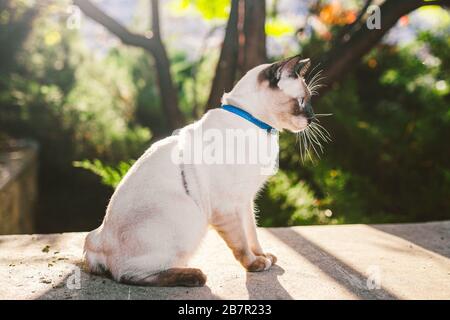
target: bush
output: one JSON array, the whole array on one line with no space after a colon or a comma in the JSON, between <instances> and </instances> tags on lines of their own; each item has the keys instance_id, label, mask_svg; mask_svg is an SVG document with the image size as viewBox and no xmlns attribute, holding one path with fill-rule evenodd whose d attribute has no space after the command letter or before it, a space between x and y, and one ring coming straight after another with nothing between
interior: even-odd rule
<instances>
[{"instance_id":1,"label":"bush","mask_svg":"<svg viewBox=\"0 0 450 320\"><path fill-rule=\"evenodd\" d=\"M450 186L449 182L450 154L446 139L450 136L449 53L449 40L446 34L425 32L414 43L402 48L380 44L346 79L335 86L315 104L316 112L332 112L335 116L321 120L323 125L333 134L333 142L327 145L323 159L314 163L307 161L302 165L294 137L285 134L281 139L281 167L283 172L272 180L260 200L261 218L264 225L274 225L316 223L356 223L418 221L448 219L450 210ZM323 219L323 210L331 210L333 219ZM277 207L283 208L280 213Z\"/></svg>"}]
</instances>

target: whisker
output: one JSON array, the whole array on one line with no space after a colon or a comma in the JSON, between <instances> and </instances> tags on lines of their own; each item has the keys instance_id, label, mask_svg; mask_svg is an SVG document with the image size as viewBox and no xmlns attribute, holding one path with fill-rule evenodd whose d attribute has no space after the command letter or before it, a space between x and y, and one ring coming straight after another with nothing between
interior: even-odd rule
<instances>
[{"instance_id":1,"label":"whisker","mask_svg":"<svg viewBox=\"0 0 450 320\"><path fill-rule=\"evenodd\" d=\"M322 84L315 84L312 86L307 87L311 90L309 91L313 91L317 92L317 89L319 89L323 87L326 87L326 85Z\"/></svg>"},{"instance_id":2,"label":"whisker","mask_svg":"<svg viewBox=\"0 0 450 320\"><path fill-rule=\"evenodd\" d=\"M321 142L320 141L320 140L316 135L315 131L311 128L310 132L311 136L311 138L316 144L320 149L320 150L322 154L324 153L324 149Z\"/></svg>"},{"instance_id":3,"label":"whisker","mask_svg":"<svg viewBox=\"0 0 450 320\"><path fill-rule=\"evenodd\" d=\"M326 135L321 131L319 127L315 126L311 127L314 129L311 129L319 135L324 142L328 142L330 141Z\"/></svg>"},{"instance_id":4,"label":"whisker","mask_svg":"<svg viewBox=\"0 0 450 320\"><path fill-rule=\"evenodd\" d=\"M300 158L302 161L302 163L305 163L305 159L303 157L303 152L302 143L303 145L302 139L302 135L300 131L298 134L297 132L299 144L300 150Z\"/></svg>"},{"instance_id":5,"label":"whisker","mask_svg":"<svg viewBox=\"0 0 450 320\"><path fill-rule=\"evenodd\" d=\"M321 78L316 78L314 79L307 85L309 90L311 93L311 95L318 95L318 89L319 89L326 86L325 84L320 83L321 81L325 79L325 77L319 77Z\"/></svg>"},{"instance_id":6,"label":"whisker","mask_svg":"<svg viewBox=\"0 0 450 320\"><path fill-rule=\"evenodd\" d=\"M308 88L311 94L311 96L318 96L319 94L318 88L319 89L323 87L325 87L325 85L319 85L321 86L316 86L318 87L311 89L312 88Z\"/></svg>"},{"instance_id":7,"label":"whisker","mask_svg":"<svg viewBox=\"0 0 450 320\"><path fill-rule=\"evenodd\" d=\"M330 142L334 140L331 139L331 134L329 133L327 129L323 128L325 127L320 124L321 123L316 123L317 129L321 129L319 131L323 133L325 137L327 137Z\"/></svg>"},{"instance_id":8,"label":"whisker","mask_svg":"<svg viewBox=\"0 0 450 320\"><path fill-rule=\"evenodd\" d=\"M311 138L316 144L320 149L322 154L324 153L323 147L319 140L315 134L311 126L310 130Z\"/></svg>"},{"instance_id":9,"label":"whisker","mask_svg":"<svg viewBox=\"0 0 450 320\"><path fill-rule=\"evenodd\" d=\"M299 132L298 135L299 139L300 153L302 163L304 163L304 155L303 157L304 152L302 146L303 143L302 140L301 132Z\"/></svg>"},{"instance_id":10,"label":"whisker","mask_svg":"<svg viewBox=\"0 0 450 320\"><path fill-rule=\"evenodd\" d=\"M323 80L323 78L319 78L315 80L313 80L315 81L309 84L308 83L308 87L314 90L321 87L322 86L324 86L319 82Z\"/></svg>"},{"instance_id":11,"label":"whisker","mask_svg":"<svg viewBox=\"0 0 450 320\"><path fill-rule=\"evenodd\" d=\"M312 80L313 79L319 75L323 72L323 69L319 69L321 70L318 70L314 75L312 71L310 74L309 81L307 82L311 82Z\"/></svg>"},{"instance_id":12,"label":"whisker","mask_svg":"<svg viewBox=\"0 0 450 320\"><path fill-rule=\"evenodd\" d=\"M319 87L323 87L325 85L321 84L320 85L320 81L324 80L326 78L324 77L320 77L315 79L310 83L308 85L309 87L314 89Z\"/></svg>"},{"instance_id":13,"label":"whisker","mask_svg":"<svg viewBox=\"0 0 450 320\"><path fill-rule=\"evenodd\" d=\"M314 163L314 160L311 155L310 149L308 147L307 154L311 162Z\"/></svg>"},{"instance_id":14,"label":"whisker","mask_svg":"<svg viewBox=\"0 0 450 320\"><path fill-rule=\"evenodd\" d=\"M308 78L310 79L314 72L320 65L321 64L319 61L319 63L315 65L311 71L309 73ZM309 81L308 79L307 81Z\"/></svg>"},{"instance_id":15,"label":"whisker","mask_svg":"<svg viewBox=\"0 0 450 320\"><path fill-rule=\"evenodd\" d=\"M309 128L307 128L306 133L308 139L317 157L320 158L320 156L315 147L313 142L311 140L310 132Z\"/></svg>"},{"instance_id":16,"label":"whisker","mask_svg":"<svg viewBox=\"0 0 450 320\"><path fill-rule=\"evenodd\" d=\"M307 156L311 156L309 154L309 148L308 143L306 139L306 136L305 131L302 131L302 136L304 144L305 155L305 159Z\"/></svg>"},{"instance_id":17,"label":"whisker","mask_svg":"<svg viewBox=\"0 0 450 320\"><path fill-rule=\"evenodd\" d=\"M329 140L331 143L331 139L327 138L327 137L317 125L317 123L313 123L311 126L311 129L321 137L324 142L328 142Z\"/></svg>"},{"instance_id":18,"label":"whisker","mask_svg":"<svg viewBox=\"0 0 450 320\"><path fill-rule=\"evenodd\" d=\"M327 129L322 126L318 118L332 116L332 113L325 113L321 114L316 114L308 119L311 123L306 128L306 129L298 133L297 138L299 142L300 151L302 162L304 162L308 157L314 164L314 159L311 154L313 151L319 160L324 151L323 142L327 143L332 141L331 136ZM327 77L323 76L324 69L319 69L320 63L319 63L312 68L312 69L304 79L308 90L312 96L319 94L319 89L326 86L326 85L321 82Z\"/></svg>"},{"instance_id":19,"label":"whisker","mask_svg":"<svg viewBox=\"0 0 450 320\"><path fill-rule=\"evenodd\" d=\"M307 130L303 130L305 131L302 131L304 139L305 145L306 154L309 158L312 163L314 163L314 161L311 155L310 146L309 140L308 139Z\"/></svg>"},{"instance_id":20,"label":"whisker","mask_svg":"<svg viewBox=\"0 0 450 320\"><path fill-rule=\"evenodd\" d=\"M301 136L300 138L300 133L297 133L296 136L296 140L299 144L299 150L302 163L304 163L303 154L302 145Z\"/></svg>"},{"instance_id":21,"label":"whisker","mask_svg":"<svg viewBox=\"0 0 450 320\"><path fill-rule=\"evenodd\" d=\"M315 117L324 117L333 116L333 114L331 113L327 114L315 114Z\"/></svg>"}]
</instances>

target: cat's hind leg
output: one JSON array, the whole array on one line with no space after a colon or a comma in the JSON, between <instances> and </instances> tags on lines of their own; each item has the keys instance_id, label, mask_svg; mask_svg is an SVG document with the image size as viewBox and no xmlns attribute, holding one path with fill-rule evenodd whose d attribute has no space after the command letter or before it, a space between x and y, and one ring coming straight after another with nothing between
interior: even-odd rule
<instances>
[{"instance_id":1,"label":"cat's hind leg","mask_svg":"<svg viewBox=\"0 0 450 320\"><path fill-rule=\"evenodd\" d=\"M179 197L177 202L173 202L173 197L162 202L167 204L159 210L153 211L140 218L128 219L115 231L117 243L114 247L114 253L108 261L109 268L115 280L123 283L147 286L204 286L207 277L198 269L192 268L184 268L192 255L198 247L207 230L207 218L198 208L191 198L184 195Z\"/></svg>"}]
</instances>

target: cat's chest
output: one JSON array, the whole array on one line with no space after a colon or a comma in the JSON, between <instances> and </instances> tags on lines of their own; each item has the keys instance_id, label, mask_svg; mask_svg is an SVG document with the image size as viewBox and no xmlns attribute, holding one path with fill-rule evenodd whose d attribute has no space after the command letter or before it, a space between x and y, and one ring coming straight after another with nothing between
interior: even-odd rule
<instances>
[{"instance_id":1,"label":"cat's chest","mask_svg":"<svg viewBox=\"0 0 450 320\"><path fill-rule=\"evenodd\" d=\"M258 191L262 188L264 184L270 176L269 171L265 168L258 165L243 165L233 164L235 165L230 165L215 167L217 168L210 167L207 174L208 174L207 181L209 181L209 193L219 200L230 201L246 201L249 199L254 197Z\"/></svg>"}]
</instances>

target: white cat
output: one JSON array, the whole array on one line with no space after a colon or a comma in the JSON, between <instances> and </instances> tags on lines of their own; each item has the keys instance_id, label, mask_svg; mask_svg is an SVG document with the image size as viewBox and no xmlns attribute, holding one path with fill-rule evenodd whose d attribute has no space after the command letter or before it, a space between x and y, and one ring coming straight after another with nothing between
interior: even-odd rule
<instances>
[{"instance_id":1,"label":"white cat","mask_svg":"<svg viewBox=\"0 0 450 320\"><path fill-rule=\"evenodd\" d=\"M264 271L276 263L276 257L263 251L258 241L253 206L254 198L268 177L264 172L266 164L258 162L233 161L235 155L248 159L250 146L241 147L232 145L225 138L230 131L236 133L257 132L259 137L258 143L278 148L276 131L287 130L299 132L306 128L314 116L310 102L311 93L303 77L310 64L309 59L301 60L299 55L276 63L261 65L249 71L223 99L223 105L233 105L228 109L220 108L209 111L197 122L181 129L179 133L153 144L131 168L119 185L111 199L102 225L87 235L84 251L85 264L91 273L110 273L114 279L123 283L154 286L204 286L207 277L198 269L184 267L188 259L199 245L209 225L216 229L231 249L237 260L249 271ZM209 162L204 159L194 159L198 154L203 155L206 148L212 152L208 156L216 158ZM231 150L236 153L223 163L216 159L225 159ZM270 155L271 164L277 159L273 151ZM216 140L211 148L211 138Z\"/></svg>"}]
</instances>

